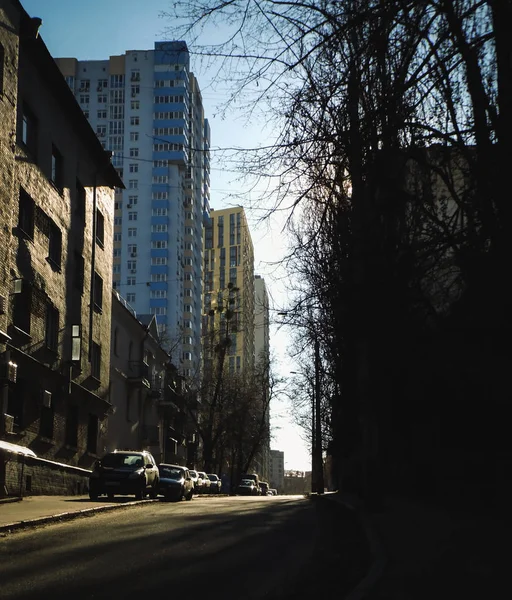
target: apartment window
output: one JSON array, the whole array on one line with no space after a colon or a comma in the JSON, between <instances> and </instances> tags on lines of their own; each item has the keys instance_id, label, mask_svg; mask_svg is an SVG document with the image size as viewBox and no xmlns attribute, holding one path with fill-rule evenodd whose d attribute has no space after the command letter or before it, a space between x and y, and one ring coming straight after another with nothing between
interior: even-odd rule
<instances>
[{"instance_id":1,"label":"apartment window","mask_svg":"<svg viewBox=\"0 0 512 600\"><path fill-rule=\"evenodd\" d=\"M107 94L98 94L98 95L97 99L98 103L107 103ZM105 113L105 117L103 118L106 118L106 110Z\"/></svg>"},{"instance_id":2,"label":"apartment window","mask_svg":"<svg viewBox=\"0 0 512 600\"><path fill-rule=\"evenodd\" d=\"M130 141L138 141L139 139L139 132L130 132Z\"/></svg>"},{"instance_id":3,"label":"apartment window","mask_svg":"<svg viewBox=\"0 0 512 600\"><path fill-rule=\"evenodd\" d=\"M130 163L129 166L129 172L132 173L137 173L139 170L139 165L136 163Z\"/></svg>"},{"instance_id":4,"label":"apartment window","mask_svg":"<svg viewBox=\"0 0 512 600\"><path fill-rule=\"evenodd\" d=\"M83 110L83 113L86 118L89 119L89 111L87 110Z\"/></svg>"},{"instance_id":5,"label":"apartment window","mask_svg":"<svg viewBox=\"0 0 512 600\"><path fill-rule=\"evenodd\" d=\"M14 294L13 323L16 327L27 334L30 334L32 301L32 286L25 280L21 280L21 292Z\"/></svg>"},{"instance_id":6,"label":"apartment window","mask_svg":"<svg viewBox=\"0 0 512 600\"><path fill-rule=\"evenodd\" d=\"M150 313L156 315L165 315L167 314L167 310L166 307L151 307L150 309Z\"/></svg>"},{"instance_id":7,"label":"apartment window","mask_svg":"<svg viewBox=\"0 0 512 600\"><path fill-rule=\"evenodd\" d=\"M138 69L132 69L131 72L131 81L134 82L140 81L140 70Z\"/></svg>"},{"instance_id":8,"label":"apartment window","mask_svg":"<svg viewBox=\"0 0 512 600\"><path fill-rule=\"evenodd\" d=\"M99 420L97 416L89 413L88 417L87 440L87 450L89 453L96 454L97 450L98 435L99 427Z\"/></svg>"},{"instance_id":9,"label":"apartment window","mask_svg":"<svg viewBox=\"0 0 512 600\"><path fill-rule=\"evenodd\" d=\"M134 293L128 293L126 296L127 302L132 303L134 303L136 300L136 294Z\"/></svg>"},{"instance_id":10,"label":"apartment window","mask_svg":"<svg viewBox=\"0 0 512 600\"><path fill-rule=\"evenodd\" d=\"M86 205L86 191L84 187L78 178L76 178L75 183L76 208L76 213L81 219L85 219Z\"/></svg>"},{"instance_id":11,"label":"apartment window","mask_svg":"<svg viewBox=\"0 0 512 600\"><path fill-rule=\"evenodd\" d=\"M97 118L100 119L106 119L107 117L107 111L105 110L98 110L97 113Z\"/></svg>"},{"instance_id":12,"label":"apartment window","mask_svg":"<svg viewBox=\"0 0 512 600\"><path fill-rule=\"evenodd\" d=\"M138 196L134 195L130 195L128 199L128 208L129 208L131 204L133 206L137 205L138 201Z\"/></svg>"},{"instance_id":13,"label":"apartment window","mask_svg":"<svg viewBox=\"0 0 512 600\"><path fill-rule=\"evenodd\" d=\"M130 272L135 271L137 266L137 262L134 260L128 260L127 263L127 267Z\"/></svg>"},{"instance_id":14,"label":"apartment window","mask_svg":"<svg viewBox=\"0 0 512 600\"><path fill-rule=\"evenodd\" d=\"M122 136L124 133L124 121L111 121L109 124L109 135L116 136ZM122 148L117 148L120 149Z\"/></svg>"},{"instance_id":15,"label":"apartment window","mask_svg":"<svg viewBox=\"0 0 512 600\"><path fill-rule=\"evenodd\" d=\"M62 189L63 183L63 159L58 149L55 145L52 145L51 175L51 180L57 188Z\"/></svg>"},{"instance_id":16,"label":"apartment window","mask_svg":"<svg viewBox=\"0 0 512 600\"><path fill-rule=\"evenodd\" d=\"M85 263L84 258L81 253L75 251L74 256L74 273L73 280L75 288L82 292L83 292L84 282L84 267Z\"/></svg>"},{"instance_id":17,"label":"apartment window","mask_svg":"<svg viewBox=\"0 0 512 600\"><path fill-rule=\"evenodd\" d=\"M140 120L138 116L131 116L130 119L130 125L133 126L138 126L140 122Z\"/></svg>"},{"instance_id":18,"label":"apartment window","mask_svg":"<svg viewBox=\"0 0 512 600\"><path fill-rule=\"evenodd\" d=\"M113 273L116 274L120 274L121 270L121 265L117 264L114 264L113 267Z\"/></svg>"},{"instance_id":19,"label":"apartment window","mask_svg":"<svg viewBox=\"0 0 512 600\"><path fill-rule=\"evenodd\" d=\"M152 290L150 296L151 298L156 299L166 298L167 296L167 290Z\"/></svg>"},{"instance_id":20,"label":"apartment window","mask_svg":"<svg viewBox=\"0 0 512 600\"><path fill-rule=\"evenodd\" d=\"M124 104L124 90L122 89L115 89L117 90L112 90L110 93L110 102L113 104Z\"/></svg>"},{"instance_id":21,"label":"apartment window","mask_svg":"<svg viewBox=\"0 0 512 600\"><path fill-rule=\"evenodd\" d=\"M139 155L139 149L137 148L130 148L129 151L129 156L133 158L134 157L138 157Z\"/></svg>"},{"instance_id":22,"label":"apartment window","mask_svg":"<svg viewBox=\"0 0 512 600\"><path fill-rule=\"evenodd\" d=\"M134 179L130 179L132 180L129 180L129 189L137 189L138 187L138 180Z\"/></svg>"},{"instance_id":23,"label":"apartment window","mask_svg":"<svg viewBox=\"0 0 512 600\"><path fill-rule=\"evenodd\" d=\"M128 220L131 221L136 221L138 213L136 212L129 212L128 215Z\"/></svg>"},{"instance_id":24,"label":"apartment window","mask_svg":"<svg viewBox=\"0 0 512 600\"><path fill-rule=\"evenodd\" d=\"M93 294L94 302L94 307L97 312L102 312L103 286L103 280L99 274L96 271L94 274L94 290Z\"/></svg>"},{"instance_id":25,"label":"apartment window","mask_svg":"<svg viewBox=\"0 0 512 600\"><path fill-rule=\"evenodd\" d=\"M37 138L37 121L34 115L25 103L22 109L22 117L21 140L24 145L34 157L36 156Z\"/></svg>"},{"instance_id":26,"label":"apartment window","mask_svg":"<svg viewBox=\"0 0 512 600\"><path fill-rule=\"evenodd\" d=\"M156 265L167 265L167 257L152 257L151 260L151 265L155 266Z\"/></svg>"},{"instance_id":27,"label":"apartment window","mask_svg":"<svg viewBox=\"0 0 512 600\"><path fill-rule=\"evenodd\" d=\"M151 281L154 282L163 282L167 281L167 274L165 273L155 273L151 274Z\"/></svg>"},{"instance_id":28,"label":"apartment window","mask_svg":"<svg viewBox=\"0 0 512 600\"><path fill-rule=\"evenodd\" d=\"M137 235L137 228L128 228L128 237L136 237Z\"/></svg>"},{"instance_id":29,"label":"apartment window","mask_svg":"<svg viewBox=\"0 0 512 600\"><path fill-rule=\"evenodd\" d=\"M131 109L134 110L139 110L140 108L140 101L136 100L132 100L131 103Z\"/></svg>"},{"instance_id":30,"label":"apartment window","mask_svg":"<svg viewBox=\"0 0 512 600\"><path fill-rule=\"evenodd\" d=\"M105 137L107 133L107 126L105 125L97 125L96 129L96 133L98 137Z\"/></svg>"},{"instance_id":31,"label":"apartment window","mask_svg":"<svg viewBox=\"0 0 512 600\"><path fill-rule=\"evenodd\" d=\"M79 100L80 104L87 105L89 104L90 98L89 94L82 94L79 96Z\"/></svg>"},{"instance_id":32,"label":"apartment window","mask_svg":"<svg viewBox=\"0 0 512 600\"><path fill-rule=\"evenodd\" d=\"M62 245L62 233L60 229L54 222L50 220L49 227L49 249L48 260L56 267L60 269L61 265Z\"/></svg>"},{"instance_id":33,"label":"apartment window","mask_svg":"<svg viewBox=\"0 0 512 600\"><path fill-rule=\"evenodd\" d=\"M127 280L127 286L135 286L136 284L136 278L134 277L128 277Z\"/></svg>"},{"instance_id":34,"label":"apartment window","mask_svg":"<svg viewBox=\"0 0 512 600\"><path fill-rule=\"evenodd\" d=\"M163 233L168 231L168 227L167 224L157 224L151 226L151 232L158 233Z\"/></svg>"},{"instance_id":35,"label":"apartment window","mask_svg":"<svg viewBox=\"0 0 512 600\"><path fill-rule=\"evenodd\" d=\"M121 242L122 240L122 233L120 232L114 232L113 239L114 242ZM114 251L115 253L115 250ZM115 254L114 255L115 257Z\"/></svg>"},{"instance_id":36,"label":"apartment window","mask_svg":"<svg viewBox=\"0 0 512 600\"><path fill-rule=\"evenodd\" d=\"M151 244L151 248L154 249L166 249L168 246L168 244L166 240L158 240L156 241L152 241Z\"/></svg>"},{"instance_id":37,"label":"apartment window","mask_svg":"<svg viewBox=\"0 0 512 600\"><path fill-rule=\"evenodd\" d=\"M98 85L97 90L98 92L103 90L103 89L107 88L108 84L108 83L107 79L99 79L98 81Z\"/></svg>"},{"instance_id":38,"label":"apartment window","mask_svg":"<svg viewBox=\"0 0 512 600\"><path fill-rule=\"evenodd\" d=\"M90 80L88 79L82 79L84 80L80 80L79 87L79 92L89 92L90 90Z\"/></svg>"},{"instance_id":39,"label":"apartment window","mask_svg":"<svg viewBox=\"0 0 512 600\"><path fill-rule=\"evenodd\" d=\"M56 353L58 349L59 316L59 311L52 305L48 303L46 309L45 334L45 344L48 349Z\"/></svg>"},{"instance_id":40,"label":"apartment window","mask_svg":"<svg viewBox=\"0 0 512 600\"><path fill-rule=\"evenodd\" d=\"M34 222L35 204L33 200L22 187L20 188L19 203L19 210L18 227L25 235L31 239L34 237Z\"/></svg>"},{"instance_id":41,"label":"apartment window","mask_svg":"<svg viewBox=\"0 0 512 600\"><path fill-rule=\"evenodd\" d=\"M110 108L110 119L124 119L124 106L122 105L111 105Z\"/></svg>"},{"instance_id":42,"label":"apartment window","mask_svg":"<svg viewBox=\"0 0 512 600\"><path fill-rule=\"evenodd\" d=\"M186 312L191 313L192 311L192 305L188 304L185 304L184 307L184 312Z\"/></svg>"},{"instance_id":43,"label":"apartment window","mask_svg":"<svg viewBox=\"0 0 512 600\"><path fill-rule=\"evenodd\" d=\"M152 216L167 216L168 214L168 209L166 208L153 208L152 211Z\"/></svg>"},{"instance_id":44,"label":"apartment window","mask_svg":"<svg viewBox=\"0 0 512 600\"><path fill-rule=\"evenodd\" d=\"M140 92L140 86L138 85L132 85L131 88L131 96L133 97L137 96Z\"/></svg>"},{"instance_id":45,"label":"apartment window","mask_svg":"<svg viewBox=\"0 0 512 600\"><path fill-rule=\"evenodd\" d=\"M115 217L114 218L114 225L117 226L121 226L122 224L122 216L117 216Z\"/></svg>"},{"instance_id":46,"label":"apartment window","mask_svg":"<svg viewBox=\"0 0 512 600\"><path fill-rule=\"evenodd\" d=\"M137 244L128 244L128 252L131 257L136 257L137 255Z\"/></svg>"},{"instance_id":47,"label":"apartment window","mask_svg":"<svg viewBox=\"0 0 512 600\"><path fill-rule=\"evenodd\" d=\"M92 342L91 349L91 376L100 381L101 367L101 347L94 342Z\"/></svg>"},{"instance_id":48,"label":"apartment window","mask_svg":"<svg viewBox=\"0 0 512 600\"><path fill-rule=\"evenodd\" d=\"M104 216L98 208L96 211L96 242L102 249L104 246Z\"/></svg>"},{"instance_id":49,"label":"apartment window","mask_svg":"<svg viewBox=\"0 0 512 600\"><path fill-rule=\"evenodd\" d=\"M193 295L193 291L190 289L185 289L184 292L184 296L187 297L192 297Z\"/></svg>"}]
</instances>

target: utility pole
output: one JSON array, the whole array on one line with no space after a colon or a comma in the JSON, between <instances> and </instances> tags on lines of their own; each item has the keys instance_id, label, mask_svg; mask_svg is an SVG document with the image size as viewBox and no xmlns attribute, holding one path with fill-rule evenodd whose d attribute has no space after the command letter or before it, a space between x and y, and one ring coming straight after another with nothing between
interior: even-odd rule
<instances>
[{"instance_id":1,"label":"utility pole","mask_svg":"<svg viewBox=\"0 0 512 600\"><path fill-rule=\"evenodd\" d=\"M321 426L321 415L320 411L321 397L320 374L320 349L318 337L315 335L314 347L315 357L315 390L314 399L315 397L314 415L315 421L313 430L315 443L313 449L314 458L313 461L316 466L316 490L318 494L324 494L323 462Z\"/></svg>"}]
</instances>

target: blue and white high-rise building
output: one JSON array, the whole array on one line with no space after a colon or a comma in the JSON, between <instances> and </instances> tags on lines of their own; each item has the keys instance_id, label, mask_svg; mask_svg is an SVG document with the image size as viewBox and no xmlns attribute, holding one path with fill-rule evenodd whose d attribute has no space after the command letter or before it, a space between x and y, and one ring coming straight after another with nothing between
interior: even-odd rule
<instances>
[{"instance_id":1,"label":"blue and white high-rise building","mask_svg":"<svg viewBox=\"0 0 512 600\"><path fill-rule=\"evenodd\" d=\"M204 114L199 84L190 70L190 57L185 41L156 42L154 50L131 50L120 56L112 56L106 60L82 61L72 58L62 58L56 60L78 102L105 148L113 152L112 161L125 183L126 189L117 192L114 228L113 286L139 314L155 314L161 334L175 362L180 365L184 375L192 376L200 370L202 291L202 254L203 220L209 215L209 161L210 129Z\"/></svg>"}]
</instances>

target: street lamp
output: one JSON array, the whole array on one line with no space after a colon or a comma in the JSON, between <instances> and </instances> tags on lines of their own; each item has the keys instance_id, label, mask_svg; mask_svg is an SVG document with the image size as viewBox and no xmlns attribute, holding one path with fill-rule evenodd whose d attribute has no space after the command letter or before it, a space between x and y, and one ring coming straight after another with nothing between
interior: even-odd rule
<instances>
[{"instance_id":1,"label":"street lamp","mask_svg":"<svg viewBox=\"0 0 512 600\"><path fill-rule=\"evenodd\" d=\"M320 494L324 494L324 482L323 469L322 446L320 401L321 397L320 374L320 347L317 333L313 330L314 342L314 360L315 380L313 388L312 409L312 472L311 476L312 490L310 491ZM288 312L277 312L278 316L288 316ZM308 328L306 325L291 324L296 326Z\"/></svg>"}]
</instances>

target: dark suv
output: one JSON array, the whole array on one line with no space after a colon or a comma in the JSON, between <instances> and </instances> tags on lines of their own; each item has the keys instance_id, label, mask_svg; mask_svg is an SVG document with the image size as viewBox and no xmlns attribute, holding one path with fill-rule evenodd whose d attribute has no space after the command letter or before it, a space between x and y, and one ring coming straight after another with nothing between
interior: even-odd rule
<instances>
[{"instance_id":1,"label":"dark suv","mask_svg":"<svg viewBox=\"0 0 512 600\"><path fill-rule=\"evenodd\" d=\"M142 499L149 493L151 498L157 498L159 486L159 472L154 457L147 451L116 451L105 454L101 460L97 461L89 480L89 498L96 501L99 495L105 494L111 499L116 494L124 495L133 493L137 499Z\"/></svg>"}]
</instances>

